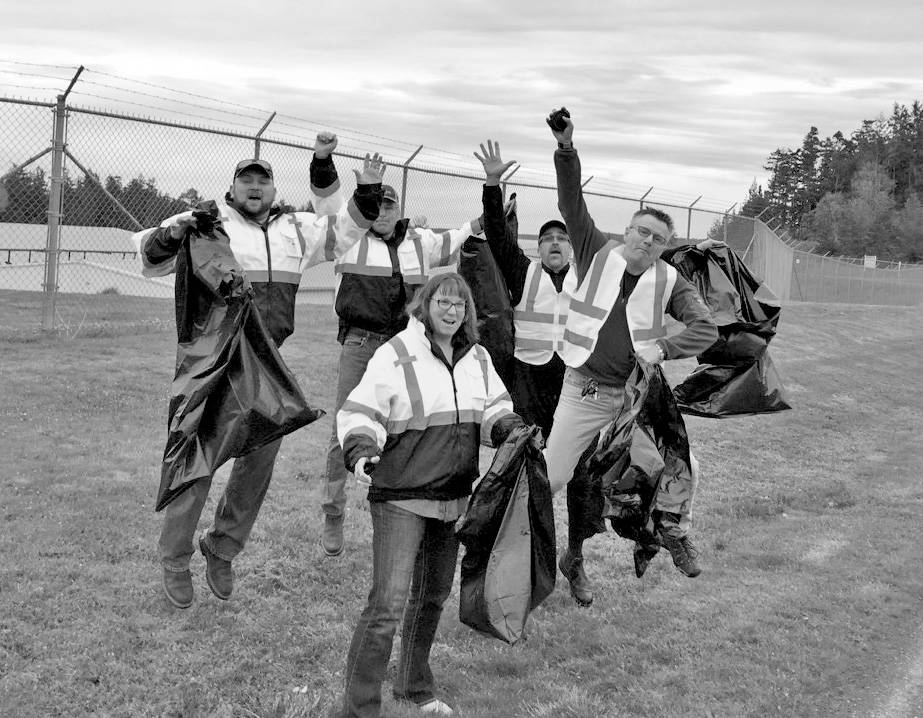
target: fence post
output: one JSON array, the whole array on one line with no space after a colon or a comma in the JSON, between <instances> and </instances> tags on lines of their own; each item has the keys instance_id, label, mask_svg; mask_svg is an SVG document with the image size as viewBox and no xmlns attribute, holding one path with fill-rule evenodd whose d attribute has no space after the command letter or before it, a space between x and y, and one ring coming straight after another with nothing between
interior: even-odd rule
<instances>
[{"instance_id":1,"label":"fence post","mask_svg":"<svg viewBox=\"0 0 923 718\"><path fill-rule=\"evenodd\" d=\"M409 157L402 166L402 186L400 195L401 217L405 216L406 198L406 193L409 169L409 165L417 155L423 149L423 145L420 145Z\"/></svg>"},{"instance_id":2,"label":"fence post","mask_svg":"<svg viewBox=\"0 0 923 718\"><path fill-rule=\"evenodd\" d=\"M501 187L502 197L505 204L507 197L507 185L510 178L520 169L521 165L517 164L506 176L501 179Z\"/></svg>"},{"instance_id":3,"label":"fence post","mask_svg":"<svg viewBox=\"0 0 923 718\"><path fill-rule=\"evenodd\" d=\"M43 289L43 309L42 330L54 330L55 304L57 290L60 231L62 215L62 201L63 169L65 149L66 117L66 98L84 68L81 64L64 93L58 95L54 115L52 146L52 172L47 214L48 219L45 258L45 271Z\"/></svg>"},{"instance_id":4,"label":"fence post","mask_svg":"<svg viewBox=\"0 0 923 718\"><path fill-rule=\"evenodd\" d=\"M276 115L275 110L269 117L256 134L254 139L255 143L254 150L254 159L260 159L260 147L261 137Z\"/></svg>"},{"instance_id":5,"label":"fence post","mask_svg":"<svg viewBox=\"0 0 923 718\"><path fill-rule=\"evenodd\" d=\"M654 188L652 185L642 196L639 200L639 209L643 209L644 207L644 201L645 199L650 193Z\"/></svg>"},{"instance_id":6,"label":"fence post","mask_svg":"<svg viewBox=\"0 0 923 718\"><path fill-rule=\"evenodd\" d=\"M691 234L691 221L693 209L694 205L703 197L700 196L690 204L687 209L687 226L686 241L689 243Z\"/></svg>"}]
</instances>

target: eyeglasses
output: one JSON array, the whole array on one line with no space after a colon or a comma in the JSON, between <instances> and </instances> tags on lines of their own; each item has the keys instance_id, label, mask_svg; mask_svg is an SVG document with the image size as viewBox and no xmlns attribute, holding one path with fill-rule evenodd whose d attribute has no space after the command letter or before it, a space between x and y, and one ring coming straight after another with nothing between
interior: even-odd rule
<instances>
[{"instance_id":1,"label":"eyeglasses","mask_svg":"<svg viewBox=\"0 0 923 718\"><path fill-rule=\"evenodd\" d=\"M635 229L640 236L645 239L652 238L653 243L661 245L665 245L668 241L668 238L654 232L648 227L641 225L631 225L631 228Z\"/></svg>"},{"instance_id":2,"label":"eyeglasses","mask_svg":"<svg viewBox=\"0 0 923 718\"><path fill-rule=\"evenodd\" d=\"M550 241L565 242L570 243L570 239L569 236L563 233L555 232L551 232L540 236L538 240L539 244L542 244L543 242Z\"/></svg>"},{"instance_id":3,"label":"eyeglasses","mask_svg":"<svg viewBox=\"0 0 923 718\"><path fill-rule=\"evenodd\" d=\"M446 311L453 307L459 313L463 313L466 308L466 302L464 301L454 302L448 299L442 298L437 298L436 301L437 305L441 310Z\"/></svg>"}]
</instances>

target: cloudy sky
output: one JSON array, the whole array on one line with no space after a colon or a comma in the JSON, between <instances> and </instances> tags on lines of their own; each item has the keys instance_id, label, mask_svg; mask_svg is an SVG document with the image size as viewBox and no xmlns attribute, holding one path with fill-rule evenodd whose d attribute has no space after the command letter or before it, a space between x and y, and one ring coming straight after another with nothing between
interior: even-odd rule
<instances>
[{"instance_id":1,"label":"cloudy sky","mask_svg":"<svg viewBox=\"0 0 923 718\"><path fill-rule=\"evenodd\" d=\"M722 2L538 0L372 3L355 0L255 3L162 0L152 3L1 1L4 29L0 57L0 96L48 98L61 91L77 65L89 68L72 94L72 102L100 107L121 98L145 116L181 112L201 124L224 126L230 122L255 131L272 110L280 113L273 129L308 138L312 127L332 126L357 150L382 148L393 160L403 160L419 145L426 145L428 157L480 170L470 153L485 137L500 139L505 157L522 163L521 177L550 175L553 140L542 120L551 108L565 104L572 112L585 173L599 188L637 195L655 185L659 197L685 205L702 194L699 206L720 208L743 200L752 181L764 182L766 156L777 147L796 147L812 124L823 136L856 130L863 120L890 114L893 104L923 100L923 10L917 3L790 0ZM178 111L177 97L191 104Z\"/></svg>"}]
</instances>

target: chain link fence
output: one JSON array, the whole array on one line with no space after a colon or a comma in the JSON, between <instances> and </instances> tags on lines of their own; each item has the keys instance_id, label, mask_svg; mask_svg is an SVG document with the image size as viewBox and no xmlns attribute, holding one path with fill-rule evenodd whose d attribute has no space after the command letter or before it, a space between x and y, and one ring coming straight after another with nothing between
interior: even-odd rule
<instances>
[{"instance_id":1,"label":"chain link fence","mask_svg":"<svg viewBox=\"0 0 923 718\"><path fill-rule=\"evenodd\" d=\"M241 158L258 156L273 164L279 200L300 209L308 209L311 146L268 133L237 133L70 106L59 96L57 104L0 98L0 198L6 194L7 206L0 211L0 291L17 311L0 314L0 327L13 321L65 332L110 325L172 322L172 281L168 278L144 279L131 234L154 225L203 199L221 198L232 182L232 169ZM619 237L632 213L641 206L657 206L673 216L678 236L685 242L713 237L725 240L783 300L915 305L923 302L923 267L878 268L795 250L761 221L704 209L598 192L588 185L584 190L588 208L601 229ZM457 227L480 214L483 176L414 163L413 155L384 176L400 192L405 217L424 216L433 229ZM548 219L558 217L556 188L506 176L504 192L517 194L521 244L527 253L535 257L537 228ZM334 286L333 265L325 264L306 271L298 298L308 302L331 304ZM335 158L344 191L350 193L363 158L358 154L338 153Z\"/></svg>"}]
</instances>

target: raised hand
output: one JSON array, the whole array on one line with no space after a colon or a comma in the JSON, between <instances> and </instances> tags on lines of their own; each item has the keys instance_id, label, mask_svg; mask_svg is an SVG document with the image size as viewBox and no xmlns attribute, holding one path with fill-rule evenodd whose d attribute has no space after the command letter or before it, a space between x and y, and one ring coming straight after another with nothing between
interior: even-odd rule
<instances>
[{"instance_id":1,"label":"raised hand","mask_svg":"<svg viewBox=\"0 0 923 718\"><path fill-rule=\"evenodd\" d=\"M338 145L338 137L332 132L323 131L317 134L314 148L315 156L320 159L325 159L330 156Z\"/></svg>"},{"instance_id":2,"label":"raised hand","mask_svg":"<svg viewBox=\"0 0 923 718\"><path fill-rule=\"evenodd\" d=\"M356 181L358 185L377 184L381 184L387 166L382 157L377 152L370 156L367 152L363 164L363 168L361 172L354 169L353 171L356 176Z\"/></svg>"},{"instance_id":3,"label":"raised hand","mask_svg":"<svg viewBox=\"0 0 923 718\"><path fill-rule=\"evenodd\" d=\"M551 127L550 120L557 111L553 109L546 120L551 128L551 131L556 140L560 143L572 143L572 138L574 127L569 115L560 117L560 121L564 124L564 130L557 130Z\"/></svg>"},{"instance_id":4,"label":"raised hand","mask_svg":"<svg viewBox=\"0 0 923 718\"><path fill-rule=\"evenodd\" d=\"M482 163L486 178L485 184L489 186L499 186L500 178L516 161L509 161L504 163L501 157L499 143L488 139L486 149L483 143L480 144L481 155L474 151L474 156Z\"/></svg>"}]
</instances>

